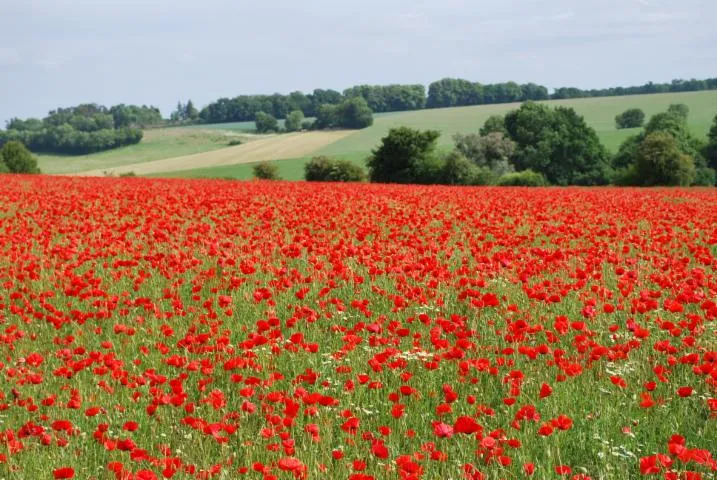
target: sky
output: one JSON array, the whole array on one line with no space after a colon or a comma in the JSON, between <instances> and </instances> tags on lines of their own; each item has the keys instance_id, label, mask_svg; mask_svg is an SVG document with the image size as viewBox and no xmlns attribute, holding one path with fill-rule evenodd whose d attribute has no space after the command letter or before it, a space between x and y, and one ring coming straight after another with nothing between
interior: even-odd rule
<instances>
[{"instance_id":1,"label":"sky","mask_svg":"<svg viewBox=\"0 0 717 480\"><path fill-rule=\"evenodd\" d=\"M156 105L167 117L178 101L190 99L200 107L221 97L325 88L341 90L356 84L428 83L448 76L486 83L508 81L540 83L552 89L563 86L597 88L669 81L674 78L717 78L717 1L713 0L198 0L0 0L0 128L9 117L42 117L56 107L94 102L110 106L119 103Z\"/></svg>"}]
</instances>

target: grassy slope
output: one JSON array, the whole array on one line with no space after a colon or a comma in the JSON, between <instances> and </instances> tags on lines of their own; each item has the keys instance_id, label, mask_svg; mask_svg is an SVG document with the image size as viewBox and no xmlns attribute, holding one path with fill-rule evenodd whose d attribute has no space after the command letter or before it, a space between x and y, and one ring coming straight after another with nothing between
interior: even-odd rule
<instances>
[{"instance_id":1,"label":"grassy slope","mask_svg":"<svg viewBox=\"0 0 717 480\"><path fill-rule=\"evenodd\" d=\"M451 147L453 134L475 132L490 115L503 114L518 107L518 103L429 110L377 115L374 126L357 132L322 149L317 153L348 159L363 165L364 159L390 128L403 125L423 129L439 129L442 133L440 141L442 147L447 148ZM629 108L642 108L648 117L665 110L671 103L685 103L690 109L690 127L696 136L705 136L717 111L717 91L685 93L596 98L545 102L554 105L563 105L575 108L598 133L601 140L611 151L615 151L626 138L640 131L640 129L615 130L614 116ZM251 164L226 167L208 168L163 174L157 176L190 178L195 177L228 177L240 179L252 178ZM283 178L289 180L303 179L303 167L307 158L296 158L294 166L291 159L275 161Z\"/></svg>"},{"instance_id":2,"label":"grassy slope","mask_svg":"<svg viewBox=\"0 0 717 480\"><path fill-rule=\"evenodd\" d=\"M145 130L145 136L139 144L94 154L78 156L43 155L37 155L40 168L45 173L57 174L81 172L89 170L109 168L134 163L141 163L214 150L226 147L231 137L221 132L211 132L196 130L172 129Z\"/></svg>"},{"instance_id":3,"label":"grassy slope","mask_svg":"<svg viewBox=\"0 0 717 480\"><path fill-rule=\"evenodd\" d=\"M640 108L644 110L647 117L664 110L672 103L685 103L690 109L690 128L699 136L705 136L712 120L717 112L717 91L703 92L596 98L545 102L554 105L563 105L573 107L596 130L606 147L615 152L623 140L640 129L616 131L614 121L615 116L628 108ZM392 127L405 126L423 129L436 129L442 132L441 143L445 145L451 144L453 133L475 133L490 115L503 114L518 107L517 103L496 105L415 111L377 119L373 127L358 132L323 149L320 154L334 155L352 152L369 152Z\"/></svg>"}]
</instances>

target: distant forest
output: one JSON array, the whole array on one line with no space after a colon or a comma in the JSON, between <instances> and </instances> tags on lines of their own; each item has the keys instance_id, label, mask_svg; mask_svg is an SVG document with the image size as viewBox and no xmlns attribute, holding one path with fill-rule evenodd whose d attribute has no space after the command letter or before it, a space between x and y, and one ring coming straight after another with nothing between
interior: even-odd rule
<instances>
[{"instance_id":1,"label":"distant forest","mask_svg":"<svg viewBox=\"0 0 717 480\"><path fill-rule=\"evenodd\" d=\"M374 113L408 111L429 108L441 108L534 101L616 96L709 90L717 90L717 78L701 80L674 80L669 83L649 83L639 86L584 90L572 87L557 88L551 95L547 87L531 83L521 85L514 82L483 84L462 79L444 78L430 84L427 91L424 85L417 84L401 85L358 85L342 91L317 89L308 95L298 91L285 95L242 95L232 98L221 98L205 107L199 112L198 120L204 123L219 123L253 121L258 112L268 113L276 118L285 118L290 112L299 110L307 117L315 117L321 105L337 105L350 98L363 97Z\"/></svg>"}]
</instances>

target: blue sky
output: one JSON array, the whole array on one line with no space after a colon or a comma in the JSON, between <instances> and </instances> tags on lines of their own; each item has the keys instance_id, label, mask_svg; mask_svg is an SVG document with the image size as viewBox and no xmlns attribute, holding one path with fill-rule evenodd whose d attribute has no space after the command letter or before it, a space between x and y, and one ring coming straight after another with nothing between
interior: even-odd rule
<instances>
[{"instance_id":1,"label":"blue sky","mask_svg":"<svg viewBox=\"0 0 717 480\"><path fill-rule=\"evenodd\" d=\"M487 83L503 81L536 82L552 88L563 86L604 87L685 78L717 77L717 1L713 0L313 0L296 1L278 0L0 0L0 124L11 117L44 116L50 109L84 102L154 104L167 116L178 100L191 98L199 107L222 96L331 88L341 90L354 84L425 83L445 77L460 77Z\"/></svg>"}]
</instances>

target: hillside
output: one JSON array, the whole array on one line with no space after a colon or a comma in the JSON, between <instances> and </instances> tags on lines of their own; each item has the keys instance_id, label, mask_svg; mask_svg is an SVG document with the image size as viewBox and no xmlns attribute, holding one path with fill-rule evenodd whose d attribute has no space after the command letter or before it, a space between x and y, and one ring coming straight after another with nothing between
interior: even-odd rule
<instances>
[{"instance_id":1,"label":"hillside","mask_svg":"<svg viewBox=\"0 0 717 480\"><path fill-rule=\"evenodd\" d=\"M145 137L140 144L100 153L75 157L39 155L40 168L47 173L69 173L90 172L97 175L107 170L124 171L162 176L251 178L251 167L247 164L264 160L276 161L283 178L295 180L302 178L304 162L313 155L329 155L348 159L363 164L364 159L392 127L401 126L438 130L442 133L440 144L447 148L452 144L452 136L456 133L476 132L490 115L501 114L516 108L520 104L500 104L424 110L409 112L377 114L373 126L362 130L338 133L318 140L286 142L285 136L259 136L250 134L251 123L207 125L145 131ZM639 130L616 130L613 117L629 108L642 108L648 116L665 110L671 103L685 103L690 109L689 126L697 136L705 136L712 120L717 113L717 91L593 98L550 101L544 103L573 107L596 130L601 140L609 150L616 151L622 141ZM227 147L231 139L240 139L243 143L261 140L262 149L237 150L230 154L195 155L204 152L211 152ZM141 167L144 163L161 161L157 164Z\"/></svg>"},{"instance_id":2,"label":"hillside","mask_svg":"<svg viewBox=\"0 0 717 480\"><path fill-rule=\"evenodd\" d=\"M452 136L457 133L475 133L490 115L503 114L518 107L519 103L470 107L462 107L376 115L373 126L350 134L316 151L313 155L325 155L341 157L363 164L365 158L392 127L405 126L422 129L433 129L441 131L440 145L449 148L452 144ZM611 97L548 101L542 103L572 107L585 118L588 124L595 128L601 140L609 150L615 152L626 138L640 131L636 129L616 130L614 117L628 108L640 108L645 111L647 117L665 110L673 103L683 103L690 108L689 125L694 134L700 137L705 136L717 112L717 91ZM163 176L235 178L251 178L251 168L247 165L232 167L208 168L204 166L178 173L166 172ZM300 180L303 175L303 164L309 159L297 154L293 165L289 158L275 162L282 177L289 180Z\"/></svg>"}]
</instances>

